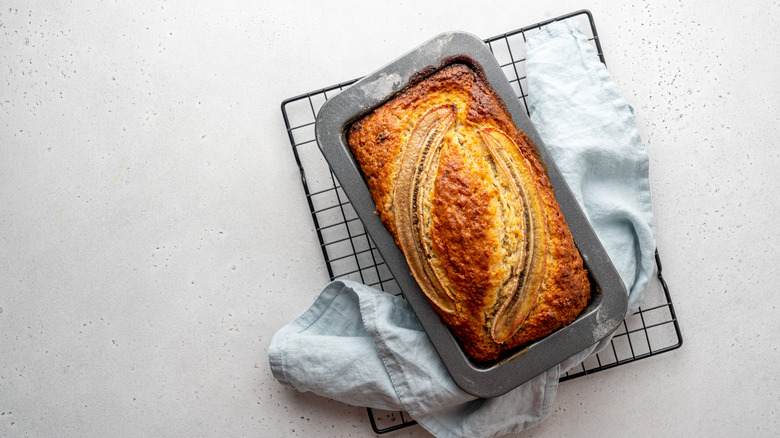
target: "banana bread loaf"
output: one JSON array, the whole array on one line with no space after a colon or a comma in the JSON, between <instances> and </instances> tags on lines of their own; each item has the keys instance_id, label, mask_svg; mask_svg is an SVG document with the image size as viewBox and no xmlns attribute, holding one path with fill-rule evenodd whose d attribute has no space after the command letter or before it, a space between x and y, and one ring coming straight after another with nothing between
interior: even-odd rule
<instances>
[{"instance_id":1,"label":"banana bread loaf","mask_svg":"<svg viewBox=\"0 0 780 438\"><path fill-rule=\"evenodd\" d=\"M437 312L475 362L491 362L572 322L587 304L591 292L586 270L558 205L544 165L532 140L516 127L502 100L494 93L477 66L457 61L423 78L350 126L347 142L363 172L380 217L403 252L415 278Z\"/></svg>"}]
</instances>

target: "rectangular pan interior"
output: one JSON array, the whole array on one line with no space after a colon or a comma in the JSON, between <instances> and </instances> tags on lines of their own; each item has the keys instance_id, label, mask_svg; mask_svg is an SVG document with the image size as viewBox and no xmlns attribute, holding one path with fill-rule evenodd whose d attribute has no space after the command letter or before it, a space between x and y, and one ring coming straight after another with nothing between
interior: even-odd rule
<instances>
[{"instance_id":1,"label":"rectangular pan interior","mask_svg":"<svg viewBox=\"0 0 780 438\"><path fill-rule=\"evenodd\" d=\"M624 318L627 307L627 294L624 284L576 200L488 47L478 37L462 32L447 32L437 36L362 79L347 89L329 99L321 108L316 119L315 134L319 147L391 272L456 384L471 395L484 398L502 395L611 334ZM549 179L589 274L593 289L591 302L573 323L525 347L506 359L489 366L474 363L464 353L457 340L442 322L417 284L401 251L374 211L375 205L361 172L347 144L346 132L350 124L406 88L413 77L422 71L433 72L455 59L466 59L480 67L491 86L507 106L517 127L524 132L535 142L548 169Z\"/></svg>"}]
</instances>

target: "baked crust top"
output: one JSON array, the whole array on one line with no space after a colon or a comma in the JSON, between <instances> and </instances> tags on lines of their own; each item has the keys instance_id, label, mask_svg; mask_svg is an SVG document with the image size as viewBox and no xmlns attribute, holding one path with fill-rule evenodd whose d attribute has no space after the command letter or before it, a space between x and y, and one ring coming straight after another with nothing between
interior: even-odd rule
<instances>
[{"instance_id":1,"label":"baked crust top","mask_svg":"<svg viewBox=\"0 0 780 438\"><path fill-rule=\"evenodd\" d=\"M557 203L545 167L532 140L517 129L503 103L480 74L479 69L464 63L453 63L429 75L351 125L348 134L348 145L360 166L381 219L400 246L419 285L445 323L457 337L467 354L478 363L496 361L505 353L543 337L572 322L590 299L590 286L582 260Z\"/></svg>"}]
</instances>

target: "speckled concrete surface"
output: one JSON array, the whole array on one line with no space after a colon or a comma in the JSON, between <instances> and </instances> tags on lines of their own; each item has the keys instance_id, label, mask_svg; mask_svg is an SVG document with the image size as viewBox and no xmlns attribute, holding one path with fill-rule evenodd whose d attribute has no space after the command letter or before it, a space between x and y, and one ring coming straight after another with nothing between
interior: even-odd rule
<instances>
[{"instance_id":1,"label":"speckled concrete surface","mask_svg":"<svg viewBox=\"0 0 780 438\"><path fill-rule=\"evenodd\" d=\"M777 144L780 108L780 5L776 0L744 3L699 1L667 3L575 2L543 3L487 2L474 12L468 2L401 2L370 8L359 2L72 2L9 2L0 11L0 267L0 436L373 436L364 410L284 388L271 377L265 354L273 332L308 307L327 277L280 112L285 98L363 75L439 32L456 29L487 37L585 7L593 12L611 73L633 107L650 157L658 243L686 342L680 350L562 384L550 418L519 436L770 436L780 431L780 379L774 369L780 358L776 284L780 239L780 149ZM427 436L418 426L390 436Z\"/></svg>"}]
</instances>

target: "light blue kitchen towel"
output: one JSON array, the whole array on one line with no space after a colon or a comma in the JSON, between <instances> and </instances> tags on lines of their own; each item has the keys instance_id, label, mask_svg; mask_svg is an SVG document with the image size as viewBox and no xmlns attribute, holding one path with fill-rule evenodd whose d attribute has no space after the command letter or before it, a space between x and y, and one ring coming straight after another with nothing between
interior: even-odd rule
<instances>
[{"instance_id":1,"label":"light blue kitchen towel","mask_svg":"<svg viewBox=\"0 0 780 438\"><path fill-rule=\"evenodd\" d=\"M268 354L273 377L299 391L308 391L353 405L390 410L404 410L435 437L495 437L529 428L550 413L560 375L609 343L609 338L589 348L502 396L490 399L477 399L465 393L453 382L407 303L403 299L354 282L336 281L326 286L314 303L301 317L281 328L272 339ZM627 286L631 313L636 309L653 270L654 250L653 224L648 179L648 160L636 128L631 107L625 103L593 48L574 23L566 21L550 24L528 40L526 68L532 120L585 211Z\"/></svg>"}]
</instances>

